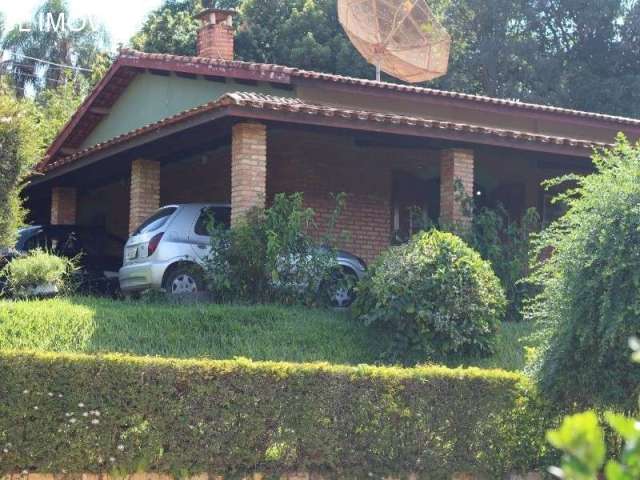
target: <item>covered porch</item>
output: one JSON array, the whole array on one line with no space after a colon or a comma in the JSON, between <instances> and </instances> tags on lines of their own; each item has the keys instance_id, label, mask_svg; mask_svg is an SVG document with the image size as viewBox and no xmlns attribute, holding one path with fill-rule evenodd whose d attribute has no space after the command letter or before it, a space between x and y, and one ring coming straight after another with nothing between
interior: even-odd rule
<instances>
[{"instance_id":1,"label":"covered porch","mask_svg":"<svg viewBox=\"0 0 640 480\"><path fill-rule=\"evenodd\" d=\"M536 207L546 222L558 215L540 184L543 180L570 172L587 174L591 169L590 156L595 143L409 117L308 105L296 100L253 94L230 94L214 102L147 126L82 151L75 152L46 167L26 190L32 223L74 224L100 226L123 239L160 206L178 203L230 203L235 223L252 207L267 205L276 193L303 192L306 204L315 210L320 228L325 225L335 205L332 194L346 193L346 207L337 224L337 230L346 233L343 248L370 262L395 239L405 238L412 230L411 210L418 207L433 220L468 222L455 187L461 185L466 195L475 197L478 205L504 205L512 218L519 218L527 208Z\"/></svg>"}]
</instances>

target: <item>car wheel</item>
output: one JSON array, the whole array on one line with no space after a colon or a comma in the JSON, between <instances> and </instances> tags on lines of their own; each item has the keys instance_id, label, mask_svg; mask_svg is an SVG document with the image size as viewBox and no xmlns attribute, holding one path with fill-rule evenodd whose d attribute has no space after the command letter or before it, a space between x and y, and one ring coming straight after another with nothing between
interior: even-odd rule
<instances>
[{"instance_id":1,"label":"car wheel","mask_svg":"<svg viewBox=\"0 0 640 480\"><path fill-rule=\"evenodd\" d=\"M355 300L356 296L355 291L355 286L357 282L357 277L354 273L347 270L340 270L332 273L331 279L324 283L322 290L324 296L332 307L337 308L347 308L351 306Z\"/></svg>"},{"instance_id":2,"label":"car wheel","mask_svg":"<svg viewBox=\"0 0 640 480\"><path fill-rule=\"evenodd\" d=\"M168 276L165 283L165 290L171 295L184 295L195 294L204 290L204 282L201 274L197 271L197 267L181 266L174 269Z\"/></svg>"}]
</instances>

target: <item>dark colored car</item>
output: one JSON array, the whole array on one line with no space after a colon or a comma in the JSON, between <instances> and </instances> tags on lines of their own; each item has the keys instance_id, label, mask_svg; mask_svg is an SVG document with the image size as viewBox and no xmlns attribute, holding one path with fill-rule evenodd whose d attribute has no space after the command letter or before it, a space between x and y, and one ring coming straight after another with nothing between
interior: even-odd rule
<instances>
[{"instance_id":1,"label":"dark colored car","mask_svg":"<svg viewBox=\"0 0 640 480\"><path fill-rule=\"evenodd\" d=\"M15 248L0 254L0 269L9 261L14 258L36 249L42 249L61 256L72 259L77 258L79 269L77 276L78 288L83 292L113 295L118 289L118 272L122 264L122 251L124 247L125 240L106 232L103 228L97 227L58 225L37 225L19 229L17 242Z\"/></svg>"}]
</instances>

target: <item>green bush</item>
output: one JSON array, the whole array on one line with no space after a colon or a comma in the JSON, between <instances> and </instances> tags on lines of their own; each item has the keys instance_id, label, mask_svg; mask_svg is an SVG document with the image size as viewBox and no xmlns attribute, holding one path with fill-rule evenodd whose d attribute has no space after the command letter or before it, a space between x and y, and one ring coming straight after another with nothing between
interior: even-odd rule
<instances>
[{"instance_id":1,"label":"green bush","mask_svg":"<svg viewBox=\"0 0 640 480\"><path fill-rule=\"evenodd\" d=\"M303 194L297 193L292 195L278 194L268 209L252 209L240 223L227 230L211 225L212 255L207 259L206 274L210 288L220 301L237 301L254 303L275 302L286 304L312 304L318 302L321 283L330 278L332 272L337 266L333 249L326 246L332 244L327 236L323 240L326 248L320 249L312 234L316 227L314 210L303 207ZM341 208L343 196L339 196L337 210Z\"/></svg>"},{"instance_id":2,"label":"green bush","mask_svg":"<svg viewBox=\"0 0 640 480\"><path fill-rule=\"evenodd\" d=\"M27 470L41 472L115 472L122 475L138 471L185 474L207 472L234 476L256 471L273 474L303 470L322 473L329 478L372 478L416 472L421 478L450 479L453 472L471 472L498 479L504 471L527 470L538 461L537 450L544 435L527 409L529 394L527 381L520 375L498 371L452 370L441 367L412 368L349 367L313 364L257 363L241 359L229 361L194 361L114 356L91 356L0 352L0 448L0 475Z\"/></svg>"},{"instance_id":3,"label":"green bush","mask_svg":"<svg viewBox=\"0 0 640 480\"><path fill-rule=\"evenodd\" d=\"M32 117L33 109L28 102L15 100L12 95L6 93L4 79L0 79L0 226L0 248L13 247L15 243L17 229L23 221L24 211L20 195L24 180L38 156L35 146L38 136L33 133L37 128Z\"/></svg>"},{"instance_id":4,"label":"green bush","mask_svg":"<svg viewBox=\"0 0 640 480\"><path fill-rule=\"evenodd\" d=\"M576 404L581 407L597 407L638 409L635 401L640 383L640 366L631 364L625 351L627 339L640 333L640 146L632 147L622 136L615 147L594 156L596 173L580 178L566 177L555 182L571 180L578 184L558 200L567 202L568 212L543 232L538 245L541 254L553 250L551 257L538 266L531 280L542 290L529 305L528 316L537 321L544 340L538 356L530 367L547 395L561 405Z\"/></svg>"},{"instance_id":5,"label":"green bush","mask_svg":"<svg viewBox=\"0 0 640 480\"><path fill-rule=\"evenodd\" d=\"M487 354L492 352L495 335L505 311L504 293L489 263L481 259L480 255L453 234L434 230L414 236L408 245L391 248L373 264L367 277L358 287L358 298L354 307L355 314L368 324L382 324L388 327L395 336L395 355L402 356L414 349L429 355L443 356L452 353Z\"/></svg>"},{"instance_id":6,"label":"green bush","mask_svg":"<svg viewBox=\"0 0 640 480\"><path fill-rule=\"evenodd\" d=\"M24 256L15 258L4 268L0 274L6 281L9 293L15 296L27 296L31 295L33 290L44 285L54 287L59 290L64 286L69 274L73 271L74 266L71 260L48 253L42 250L37 249L30 252Z\"/></svg>"},{"instance_id":7,"label":"green bush","mask_svg":"<svg viewBox=\"0 0 640 480\"><path fill-rule=\"evenodd\" d=\"M482 257L490 262L505 291L507 302L507 308L506 321L519 321L523 320L522 311L525 300L533 295L532 286L523 280L528 276L530 255L534 235L541 230L541 219L536 209L532 208L526 211L521 219L513 221L504 207L500 206L495 209L483 208L475 212L472 227L467 235L469 245L479 252Z\"/></svg>"},{"instance_id":8,"label":"green bush","mask_svg":"<svg viewBox=\"0 0 640 480\"><path fill-rule=\"evenodd\" d=\"M611 431L615 434L617 457L607 460L607 436L599 421L599 416L594 410L566 417L559 428L547 432L547 439L555 447L563 451L562 468L553 467L549 470L559 478L567 480L634 480L640 478L640 421L614 412L605 412L604 418ZM633 358L635 362L640 361L640 341L636 338L631 338L630 345L634 351ZM620 444L619 439L623 439L624 445Z\"/></svg>"}]
</instances>

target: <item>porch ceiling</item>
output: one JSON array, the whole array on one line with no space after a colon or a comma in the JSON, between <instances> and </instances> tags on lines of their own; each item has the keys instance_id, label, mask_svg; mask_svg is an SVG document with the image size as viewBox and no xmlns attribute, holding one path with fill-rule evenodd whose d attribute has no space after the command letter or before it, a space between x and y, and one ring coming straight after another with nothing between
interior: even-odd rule
<instances>
[{"instance_id":1,"label":"porch ceiling","mask_svg":"<svg viewBox=\"0 0 640 480\"><path fill-rule=\"evenodd\" d=\"M58 177L76 169L125 152L156 142L163 138L220 120L237 118L325 127L344 130L376 132L415 137L423 137L456 142L471 147L475 144L497 146L577 157L589 157L596 148L606 148L607 144L582 140L485 127L478 125L438 121L433 119L338 108L323 105L306 103L297 99L242 92L223 95L217 100L150 124L45 165L40 165L39 171L45 175L35 179L33 183L40 183L54 177Z\"/></svg>"}]
</instances>

